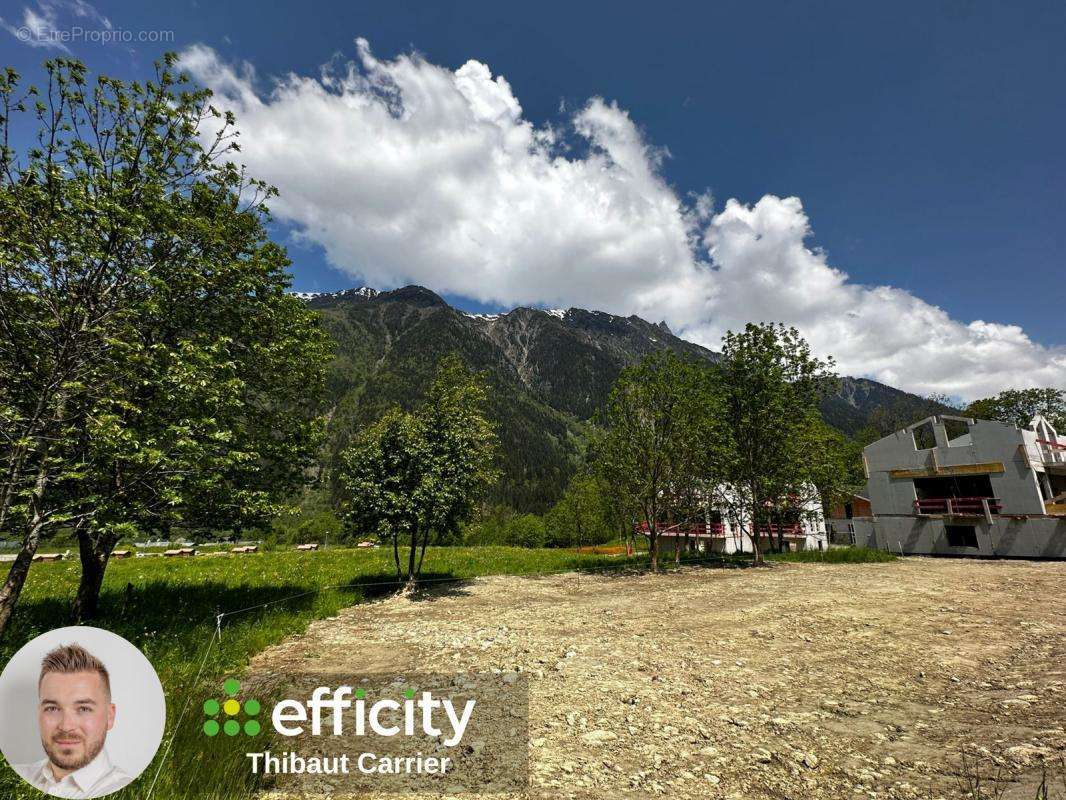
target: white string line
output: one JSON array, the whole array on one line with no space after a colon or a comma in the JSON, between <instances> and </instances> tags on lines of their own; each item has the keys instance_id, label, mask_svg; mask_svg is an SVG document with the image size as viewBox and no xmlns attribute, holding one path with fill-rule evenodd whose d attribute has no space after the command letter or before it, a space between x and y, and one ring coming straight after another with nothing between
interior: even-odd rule
<instances>
[{"instance_id":1,"label":"white string line","mask_svg":"<svg viewBox=\"0 0 1066 800\"><path fill-rule=\"evenodd\" d=\"M175 723L169 740L164 750L151 784L145 796L145 800L151 797L162 770L178 732L182 721L192 701L193 696L199 684L208 656L215 641L216 635L220 636L221 617L218 617L218 626L212 635L205 650L204 655L197 673L190 687L185 705Z\"/></svg>"}]
</instances>

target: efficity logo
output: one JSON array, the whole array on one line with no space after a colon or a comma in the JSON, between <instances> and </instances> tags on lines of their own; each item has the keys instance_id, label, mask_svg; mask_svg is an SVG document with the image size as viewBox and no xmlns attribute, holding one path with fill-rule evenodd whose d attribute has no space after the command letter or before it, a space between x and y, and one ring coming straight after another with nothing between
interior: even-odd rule
<instances>
[{"instance_id":1,"label":"efficity logo","mask_svg":"<svg viewBox=\"0 0 1066 800\"><path fill-rule=\"evenodd\" d=\"M285 699L276 702L268 716L270 725L278 736L288 738L303 736L407 737L412 740L421 737L435 740L448 749L461 744L477 703L469 698L459 708L451 699L434 697L434 692L395 687L398 697L385 696L372 701L364 688L342 685L336 688L320 685L307 700ZM354 768L363 773L392 774L403 772L444 774L454 762L451 758L425 756L420 751L409 757L378 758L375 753L366 752L351 760L345 755L335 758L304 757L292 752L276 754L267 751L245 754L250 759L253 773L295 773L344 774ZM263 709L259 701L249 698L242 703L236 697L240 689L240 682L230 677L223 684L226 699L207 699L202 706L206 717L202 727L205 736L236 736L243 730L248 737L259 736L265 724L258 719Z\"/></svg>"},{"instance_id":2,"label":"efficity logo","mask_svg":"<svg viewBox=\"0 0 1066 800\"><path fill-rule=\"evenodd\" d=\"M261 711L261 703L256 699L247 699L242 703L235 698L241 686L237 679L230 678L223 683L223 690L226 696L221 700L210 698L204 702L203 708L206 719L202 727L203 733L210 737L215 737L221 732L228 736L236 736L243 730L247 736L258 736L262 729L262 724L257 718ZM240 718L242 710L246 718L242 725Z\"/></svg>"}]
</instances>

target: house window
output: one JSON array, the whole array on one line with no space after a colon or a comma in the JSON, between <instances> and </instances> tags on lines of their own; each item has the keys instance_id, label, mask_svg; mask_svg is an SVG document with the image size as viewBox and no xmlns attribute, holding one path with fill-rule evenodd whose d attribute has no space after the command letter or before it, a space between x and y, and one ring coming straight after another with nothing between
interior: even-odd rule
<instances>
[{"instance_id":1,"label":"house window","mask_svg":"<svg viewBox=\"0 0 1066 800\"><path fill-rule=\"evenodd\" d=\"M974 526L952 525L946 525L945 529L947 536L948 547L975 548L979 548L976 530Z\"/></svg>"}]
</instances>

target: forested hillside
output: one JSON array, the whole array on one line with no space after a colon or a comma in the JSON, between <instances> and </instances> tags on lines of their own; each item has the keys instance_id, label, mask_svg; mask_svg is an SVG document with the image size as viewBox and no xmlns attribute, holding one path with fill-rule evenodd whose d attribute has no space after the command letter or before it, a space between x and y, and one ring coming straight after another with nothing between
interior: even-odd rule
<instances>
[{"instance_id":1,"label":"forested hillside","mask_svg":"<svg viewBox=\"0 0 1066 800\"><path fill-rule=\"evenodd\" d=\"M665 348L713 363L716 353L674 336L664 323L654 324L641 319L573 308L565 311L518 308L501 315L470 315L455 309L427 288L410 286L382 294L366 287L330 294L302 295L321 315L324 326L337 344L329 381L331 402L330 437L323 477L328 480L330 463L358 431L393 405L408 409L417 404L439 358L455 351L471 368L488 373L492 386L491 412L500 436L502 479L492 499L523 511L543 512L558 498L584 455L590 428L598 419L611 386L621 369L651 352ZM844 378L839 392L822 403L825 420L851 435L869 426L880 427L896 417L931 413L942 406L870 380Z\"/></svg>"}]
</instances>

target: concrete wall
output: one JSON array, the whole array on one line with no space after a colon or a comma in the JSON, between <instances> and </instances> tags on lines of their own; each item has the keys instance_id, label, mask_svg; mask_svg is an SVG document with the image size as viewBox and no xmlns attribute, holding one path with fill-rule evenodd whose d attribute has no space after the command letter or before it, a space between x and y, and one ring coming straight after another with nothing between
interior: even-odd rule
<instances>
[{"instance_id":1,"label":"concrete wall","mask_svg":"<svg viewBox=\"0 0 1066 800\"><path fill-rule=\"evenodd\" d=\"M977 420L970 427L969 435L961 438L955 447L949 443L944 424L938 421L933 427L937 444L934 448L917 450L911 430L900 431L871 444L864 450L869 476L868 492L875 516L914 514L915 491L912 478L893 478L890 470L917 470L983 464L997 462L1003 464L1004 472L989 472L994 495L1002 502L1002 514L1043 514L1045 510L1039 489L1037 476L1025 454L1022 432L1016 428L991 421Z\"/></svg>"},{"instance_id":2,"label":"concrete wall","mask_svg":"<svg viewBox=\"0 0 1066 800\"><path fill-rule=\"evenodd\" d=\"M849 521L854 528L856 545L908 554L1032 558L1066 558L1066 517L1047 517L1016 519L997 517L991 526L983 520L948 520L938 517L878 517L871 519L854 519ZM973 524L977 534L978 548L949 547L944 524Z\"/></svg>"}]
</instances>

